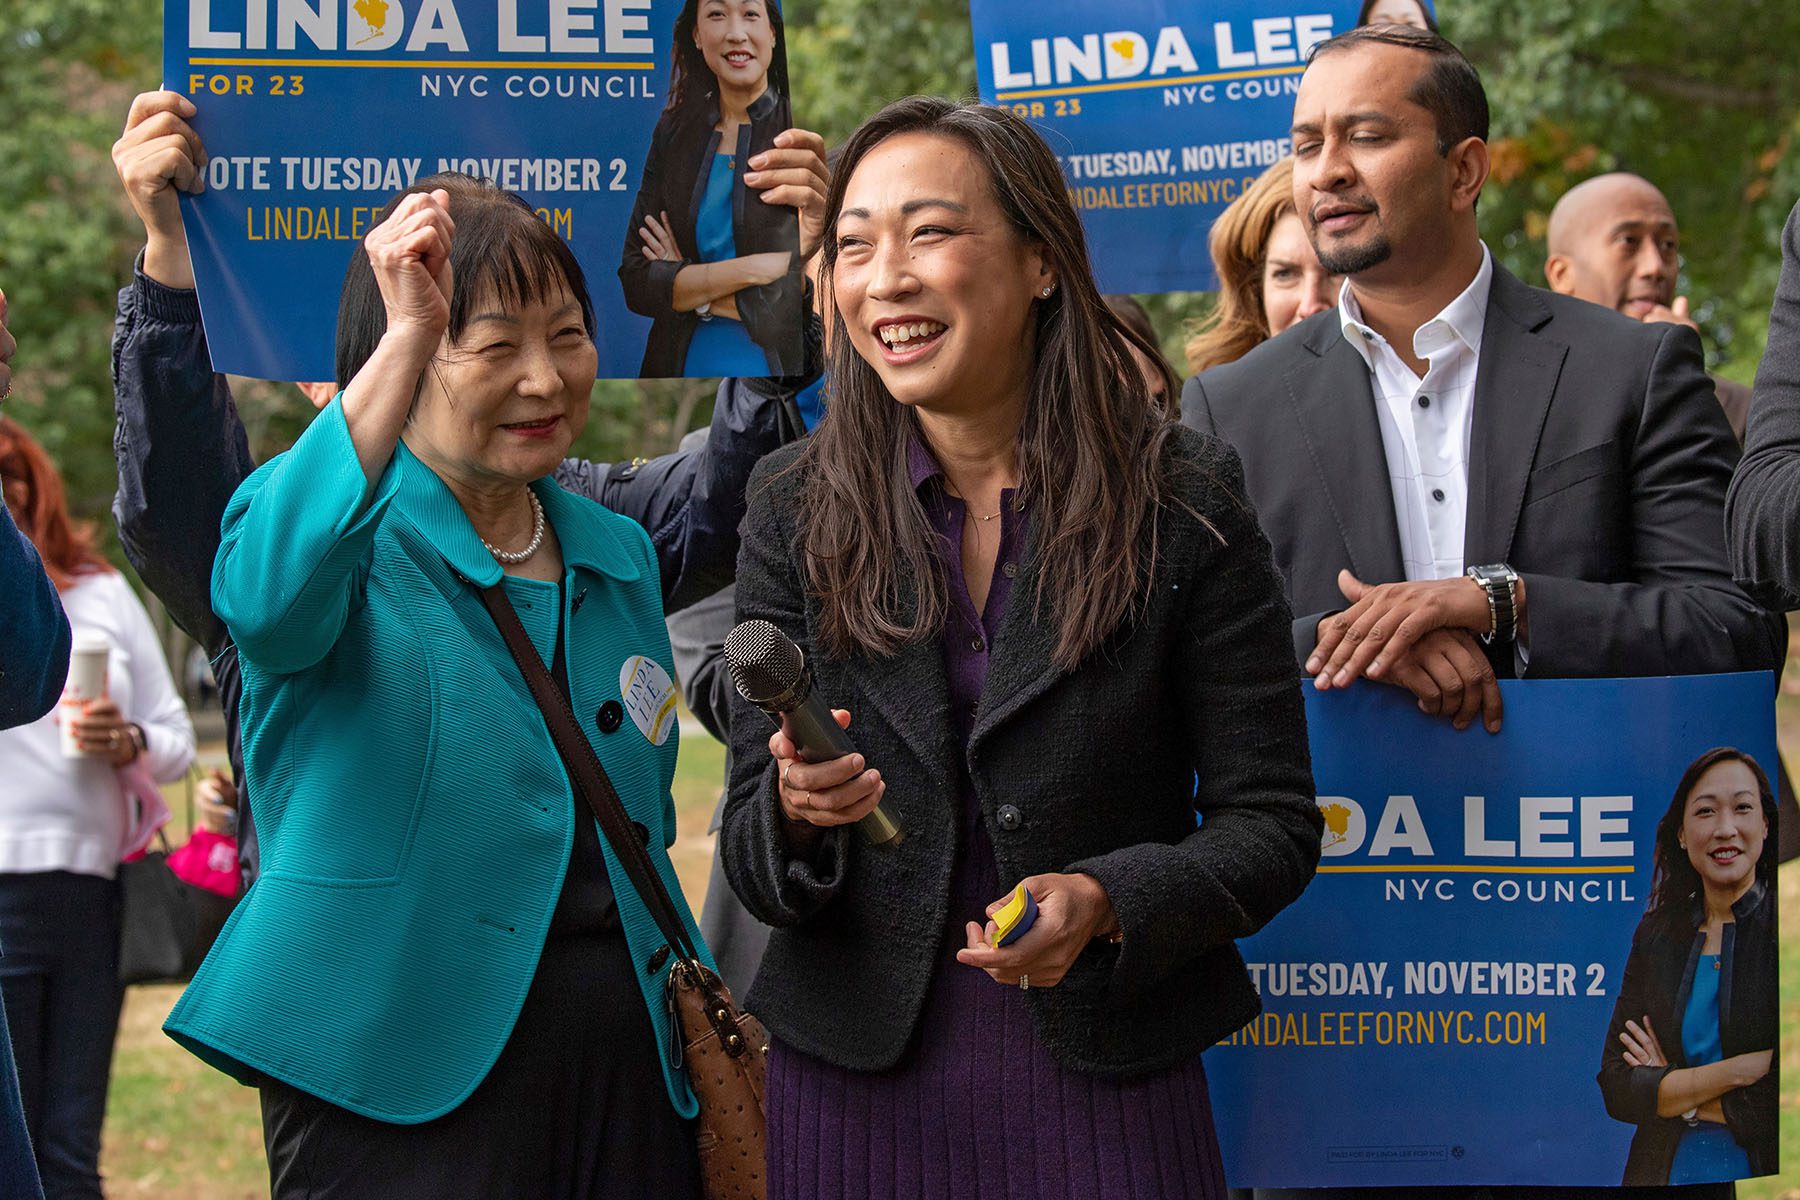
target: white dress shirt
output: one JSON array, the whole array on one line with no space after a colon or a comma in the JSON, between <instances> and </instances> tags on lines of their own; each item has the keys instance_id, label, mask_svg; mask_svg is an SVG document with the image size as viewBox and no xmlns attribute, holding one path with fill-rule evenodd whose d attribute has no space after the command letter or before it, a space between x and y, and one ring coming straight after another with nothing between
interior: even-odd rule
<instances>
[{"instance_id":1,"label":"white dress shirt","mask_svg":"<svg viewBox=\"0 0 1800 1200\"><path fill-rule=\"evenodd\" d=\"M1360 309L1348 280L1340 292L1339 315L1343 335L1369 366L1400 540L1406 580L1449 579L1463 574L1473 403L1482 333L1493 272L1491 255L1484 243L1481 265L1469 286L1413 335L1413 354L1430 365L1422 378L1416 375L1384 337L1362 321Z\"/></svg>"}]
</instances>

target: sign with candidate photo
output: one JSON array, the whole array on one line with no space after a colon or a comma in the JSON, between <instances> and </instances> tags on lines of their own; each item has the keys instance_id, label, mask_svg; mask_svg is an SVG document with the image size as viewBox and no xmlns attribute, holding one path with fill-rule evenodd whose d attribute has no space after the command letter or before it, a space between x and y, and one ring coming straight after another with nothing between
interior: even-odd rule
<instances>
[{"instance_id":1,"label":"sign with candidate photo","mask_svg":"<svg viewBox=\"0 0 1800 1200\"><path fill-rule=\"evenodd\" d=\"M1058 155L1089 240L1092 263L1103 291L1131 293L1214 289L1217 285L1207 241L1214 220L1269 167L1289 154L1294 99L1309 51L1321 42L1365 21L1436 21L1432 0L1115 0L1101 5L1088 0L972 0L971 11L980 93L984 101L1008 107L1038 126Z\"/></svg>"},{"instance_id":2,"label":"sign with candidate photo","mask_svg":"<svg viewBox=\"0 0 1800 1200\"><path fill-rule=\"evenodd\" d=\"M1607 1187L1709 1182L1773 1173L1776 1135L1775 744L1770 674L1679 678L1502 682L1505 718L1497 736L1422 715L1408 693L1372 683L1307 696L1308 722L1325 841L1319 874L1300 899L1241 947L1264 1012L1205 1057L1230 1182L1245 1187L1524 1185Z\"/></svg>"},{"instance_id":3,"label":"sign with candidate photo","mask_svg":"<svg viewBox=\"0 0 1800 1200\"><path fill-rule=\"evenodd\" d=\"M778 0L168 0L165 9L164 84L198 106L193 125L208 151L204 194L183 197L183 213L215 370L279 380L330 380L339 291L352 253L396 194L442 171L474 175L520 195L577 252L596 311L601 377L798 374L803 351L804 287L795 209L762 203L749 161L791 125L783 27Z\"/></svg>"}]
</instances>

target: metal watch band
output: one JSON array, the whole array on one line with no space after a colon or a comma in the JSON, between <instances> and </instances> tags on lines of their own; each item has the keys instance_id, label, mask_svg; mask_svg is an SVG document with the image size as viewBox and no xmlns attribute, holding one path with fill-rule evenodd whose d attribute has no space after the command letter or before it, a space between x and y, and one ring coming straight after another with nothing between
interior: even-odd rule
<instances>
[{"instance_id":1,"label":"metal watch band","mask_svg":"<svg viewBox=\"0 0 1800 1200\"><path fill-rule=\"evenodd\" d=\"M1487 594L1490 614L1490 630L1480 637L1485 644L1513 642L1516 634L1518 574L1508 565L1503 563L1469 567L1465 573L1482 587Z\"/></svg>"}]
</instances>

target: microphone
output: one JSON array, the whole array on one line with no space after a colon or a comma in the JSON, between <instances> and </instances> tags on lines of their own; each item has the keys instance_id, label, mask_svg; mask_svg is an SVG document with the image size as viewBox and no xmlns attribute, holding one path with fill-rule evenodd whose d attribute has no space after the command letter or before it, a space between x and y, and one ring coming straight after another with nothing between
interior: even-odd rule
<instances>
[{"instance_id":1,"label":"microphone","mask_svg":"<svg viewBox=\"0 0 1800 1200\"><path fill-rule=\"evenodd\" d=\"M855 746L845 730L837 724L826 701L814 691L812 674L799 647L773 624L760 619L739 623L724 641L723 654L738 692L780 724L786 717L786 730L802 758L809 762L829 761L854 752ZM857 822L868 842L881 846L897 845L903 836L901 830L879 805Z\"/></svg>"}]
</instances>

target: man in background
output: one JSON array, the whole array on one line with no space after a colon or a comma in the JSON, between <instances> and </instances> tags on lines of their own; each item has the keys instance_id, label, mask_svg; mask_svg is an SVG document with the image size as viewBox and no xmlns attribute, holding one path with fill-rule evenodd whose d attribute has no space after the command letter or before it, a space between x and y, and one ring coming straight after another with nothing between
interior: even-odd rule
<instances>
[{"instance_id":1,"label":"man in background","mask_svg":"<svg viewBox=\"0 0 1800 1200\"><path fill-rule=\"evenodd\" d=\"M1548 255L1544 271L1551 290L1611 308L1637 321L1680 324L1699 332L1686 297L1675 295L1679 266L1680 234L1672 208L1660 190L1641 176L1617 171L1582 182L1564 194L1552 210L1547 231ZM1718 400L1739 444L1743 444L1751 390L1743 384L1714 375L1713 380Z\"/></svg>"},{"instance_id":2,"label":"man in background","mask_svg":"<svg viewBox=\"0 0 1800 1200\"><path fill-rule=\"evenodd\" d=\"M1640 322L1681 324L1698 332L1687 297L1675 295L1679 264L1680 234L1672 207L1656 185L1635 174L1616 172L1589 179L1565 192L1552 210L1547 230L1548 254L1544 272L1553 291L1612 308ZM1783 863L1800 856L1800 806L1784 760L1775 773L1779 799L1779 858ZM1712 375L1717 399L1739 444L1743 445L1752 390L1739 382Z\"/></svg>"}]
</instances>

